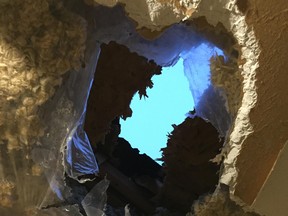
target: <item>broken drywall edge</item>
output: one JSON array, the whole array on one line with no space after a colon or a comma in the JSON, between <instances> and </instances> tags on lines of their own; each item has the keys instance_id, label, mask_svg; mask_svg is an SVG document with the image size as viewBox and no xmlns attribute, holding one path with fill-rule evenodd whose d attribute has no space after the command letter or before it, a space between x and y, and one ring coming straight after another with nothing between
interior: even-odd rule
<instances>
[{"instance_id":1,"label":"broken drywall edge","mask_svg":"<svg viewBox=\"0 0 288 216\"><path fill-rule=\"evenodd\" d=\"M237 157L240 153L242 145L249 134L253 132L249 117L250 110L255 106L257 99L256 87L255 82L256 70L258 67L258 59L260 51L256 37L252 28L249 28L245 20L245 16L238 10L235 0L218 1L212 0L202 0L198 8L197 13L193 14L192 18L201 16L205 16L208 22L209 23L215 26L220 22L224 25L226 29L232 32L239 45L241 48L241 59L245 59L246 61L244 65L239 67L241 74L243 77L243 95L241 107L238 111L231 134L227 140L224 150L226 157L224 160L224 167L219 181L230 186L230 193L234 194L237 183L238 168L236 167Z\"/></svg>"}]
</instances>

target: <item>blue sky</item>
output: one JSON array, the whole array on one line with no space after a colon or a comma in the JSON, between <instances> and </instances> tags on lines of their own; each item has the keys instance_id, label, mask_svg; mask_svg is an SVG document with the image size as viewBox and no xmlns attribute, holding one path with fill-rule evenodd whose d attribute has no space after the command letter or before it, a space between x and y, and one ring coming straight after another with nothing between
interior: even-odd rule
<instances>
[{"instance_id":1,"label":"blue sky","mask_svg":"<svg viewBox=\"0 0 288 216\"><path fill-rule=\"evenodd\" d=\"M167 140L167 134L172 131L172 124L179 124L184 121L186 113L194 108L193 98L189 89L189 84L187 79L184 74L183 61L181 58L173 67L162 67L162 74L157 76L153 76L152 80L154 84L153 89L147 89L148 98L139 100L139 94L135 94L130 106L133 111L133 115L125 121L121 119L121 132L120 136L126 139L131 144L133 148L138 148L141 153L145 153L153 159L160 158L161 154L160 149L166 146Z\"/></svg>"},{"instance_id":2,"label":"blue sky","mask_svg":"<svg viewBox=\"0 0 288 216\"><path fill-rule=\"evenodd\" d=\"M167 142L167 134L172 131L172 123L177 125L183 122L185 118L185 114L194 109L194 102L197 104L203 93L211 83L210 78L210 70L209 61L211 57L217 53L223 56L223 51L209 43L202 43L192 49L181 53L181 56L187 60L185 64L186 69L186 77L184 71L183 61L182 57L173 67L163 67L161 76L153 76L152 80L154 84L153 89L147 89L148 98L140 100L138 94L135 94L130 106L133 111L132 117L121 121L121 132L120 136L128 140L132 147L140 149L140 153L145 153L153 159L161 158L160 149L166 146ZM193 92L194 100L192 96L191 90ZM190 80L190 89L188 80Z\"/></svg>"}]
</instances>

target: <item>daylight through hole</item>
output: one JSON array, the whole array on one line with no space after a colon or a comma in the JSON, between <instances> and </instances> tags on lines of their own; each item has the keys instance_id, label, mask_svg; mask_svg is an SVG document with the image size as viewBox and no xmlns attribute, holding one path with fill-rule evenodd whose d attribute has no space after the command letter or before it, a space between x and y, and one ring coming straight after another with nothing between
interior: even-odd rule
<instances>
[{"instance_id":1,"label":"daylight through hole","mask_svg":"<svg viewBox=\"0 0 288 216\"><path fill-rule=\"evenodd\" d=\"M153 159L161 158L161 154L160 149L166 146L167 138L167 134L172 131L172 124L180 124L185 119L185 115L189 110L193 110L193 99L189 90L189 84L187 79L184 74L183 59L180 59L174 66L162 68L162 74L152 78L154 85L152 89L148 89L147 92L148 98L144 98L140 99L139 95L135 93L130 106L133 111L132 117L121 121L121 132L120 137L127 139L132 146L139 149L141 153L145 153Z\"/></svg>"},{"instance_id":2,"label":"daylight through hole","mask_svg":"<svg viewBox=\"0 0 288 216\"><path fill-rule=\"evenodd\" d=\"M210 74L210 58L214 55L220 55L224 54L221 50L210 44L203 43L186 53L182 52L177 63L169 67L162 67L162 75L153 76L152 80L154 85L152 89L147 89L148 98L144 98L140 99L139 95L135 94L131 102L130 106L133 112L132 117L125 120L121 119L121 132L119 136L124 138L131 144L133 148L137 148L141 154L146 154L160 163L158 159L162 157L161 149L167 146L167 135L173 131L173 124L178 125L182 123L188 115L188 113L194 109L194 96L197 102L204 92L211 85Z\"/></svg>"}]
</instances>

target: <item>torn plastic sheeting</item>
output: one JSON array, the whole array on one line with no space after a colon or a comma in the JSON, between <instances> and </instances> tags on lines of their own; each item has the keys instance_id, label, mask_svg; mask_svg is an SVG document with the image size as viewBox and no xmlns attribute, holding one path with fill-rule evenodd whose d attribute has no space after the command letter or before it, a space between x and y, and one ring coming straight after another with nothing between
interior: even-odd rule
<instances>
[{"instance_id":1,"label":"torn plastic sheeting","mask_svg":"<svg viewBox=\"0 0 288 216\"><path fill-rule=\"evenodd\" d=\"M225 137L227 132L228 131L231 124L231 117L227 110L225 105L226 101L221 94L221 92L217 89L213 87L215 86L210 85L204 92L199 102L195 107L196 111L196 115L199 116L204 119L209 121L218 131L220 135L220 136Z\"/></svg>"},{"instance_id":2,"label":"torn plastic sheeting","mask_svg":"<svg viewBox=\"0 0 288 216\"><path fill-rule=\"evenodd\" d=\"M182 52L180 56L184 59L184 70L185 74L188 79L190 87L190 90L193 96L196 111L196 115L204 119L209 120L217 129L222 136L225 136L230 124L230 117L225 105L226 105L226 98L223 98L218 89L214 88L211 82L210 62L210 58L215 54L219 55L223 55L223 51L216 47L212 44L208 42L205 42L196 47L191 49L187 51Z\"/></svg>"},{"instance_id":3,"label":"torn plastic sheeting","mask_svg":"<svg viewBox=\"0 0 288 216\"><path fill-rule=\"evenodd\" d=\"M68 83L68 93L67 93L76 106L75 109L76 114L74 118L73 127L70 131L69 135L66 142L67 144L67 148L63 150L65 157L64 165L67 173L71 178L78 180L77 177L82 176L86 174L94 174L98 173L99 169L95 156L92 149L88 138L83 128L85 118L87 102L89 94L92 84L100 51L99 43L94 42L94 44L89 44L88 48L87 63L85 68L80 71L74 72L72 77ZM92 46L95 48L91 50Z\"/></svg>"},{"instance_id":4,"label":"torn plastic sheeting","mask_svg":"<svg viewBox=\"0 0 288 216\"><path fill-rule=\"evenodd\" d=\"M86 134L83 130L82 124L77 127L77 128L73 136L70 140L67 145L67 150L65 151L66 155L66 162L65 169L68 175L73 178L76 179L80 176L87 174L94 174L98 173L99 169L95 156L92 149L88 138ZM80 122L83 122L83 119L81 118Z\"/></svg>"},{"instance_id":5,"label":"torn plastic sheeting","mask_svg":"<svg viewBox=\"0 0 288 216\"><path fill-rule=\"evenodd\" d=\"M87 100L93 79L100 50L99 45L95 42L94 44L90 44L89 48L85 53L86 68L82 68L78 71L71 71L68 79L65 85L60 88L51 102L47 105L46 110L53 110L44 117L46 124L50 129L48 135L42 139L42 145L37 147L37 153L33 159L38 164L42 166L46 177L51 189L57 194L58 198L62 200L70 196L69 191L66 187L64 181L64 172L66 171L69 176L75 180L80 181L77 177L87 174L96 174L99 169L93 152L86 134L83 129L83 124L86 108ZM46 155L43 157L38 157L41 155ZM46 206L45 202L43 205Z\"/></svg>"},{"instance_id":6,"label":"torn plastic sheeting","mask_svg":"<svg viewBox=\"0 0 288 216\"><path fill-rule=\"evenodd\" d=\"M110 183L106 178L104 179L96 185L94 187L86 196L81 203L85 211L88 216L104 216L105 214L104 212L107 200L107 196L106 192L109 186L109 182Z\"/></svg>"}]
</instances>

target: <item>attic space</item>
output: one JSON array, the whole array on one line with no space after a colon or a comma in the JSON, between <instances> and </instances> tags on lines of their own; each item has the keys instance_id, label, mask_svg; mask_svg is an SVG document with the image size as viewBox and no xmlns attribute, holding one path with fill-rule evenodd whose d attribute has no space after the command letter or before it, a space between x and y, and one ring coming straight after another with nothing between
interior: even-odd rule
<instances>
[{"instance_id":1,"label":"attic space","mask_svg":"<svg viewBox=\"0 0 288 216\"><path fill-rule=\"evenodd\" d=\"M270 200L268 190L272 190L277 183L279 173L284 173L285 156L284 145L287 141L287 106L286 76L281 75L287 66L286 55L287 47L286 38L287 10L282 11L284 3L245 0L243 4L233 0L69 0L1 0L0 8L0 216L40 216L44 215L83 216L198 216L231 215L260 216L252 210L253 206L262 213L277 211L285 212L284 199L270 206L265 204ZM278 189L280 197L287 197L286 190ZM277 53L277 59L270 56Z\"/></svg>"}]
</instances>

